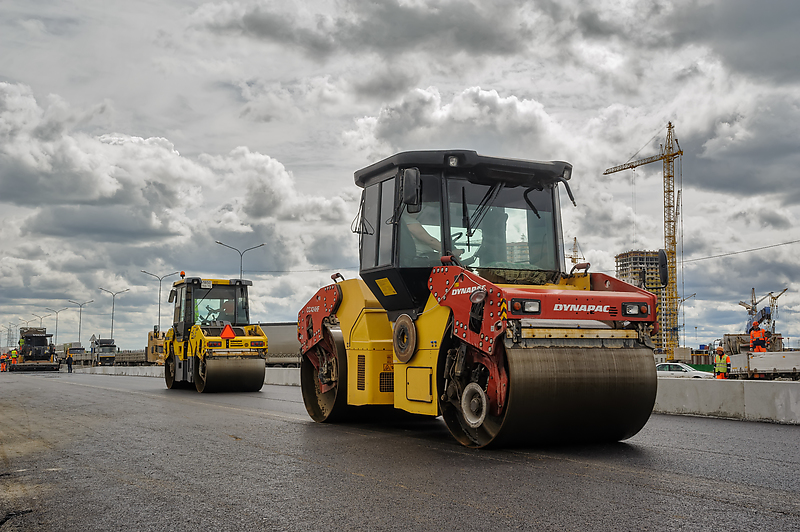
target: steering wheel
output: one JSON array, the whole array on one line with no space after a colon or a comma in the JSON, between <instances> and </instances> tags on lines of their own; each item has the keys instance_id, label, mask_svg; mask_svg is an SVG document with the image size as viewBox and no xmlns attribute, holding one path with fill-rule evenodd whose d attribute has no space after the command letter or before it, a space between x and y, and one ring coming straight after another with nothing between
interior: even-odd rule
<instances>
[{"instance_id":1,"label":"steering wheel","mask_svg":"<svg viewBox=\"0 0 800 532\"><path fill-rule=\"evenodd\" d=\"M209 307L211 306L206 305L207 312L206 316L200 318L201 322L205 324L209 323L217 319L220 313L220 310L216 310Z\"/></svg>"}]
</instances>

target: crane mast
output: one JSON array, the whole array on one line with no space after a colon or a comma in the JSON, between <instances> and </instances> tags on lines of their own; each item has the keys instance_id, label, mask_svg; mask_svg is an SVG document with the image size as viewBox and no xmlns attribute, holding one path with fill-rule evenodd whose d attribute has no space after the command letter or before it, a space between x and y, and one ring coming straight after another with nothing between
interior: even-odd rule
<instances>
[{"instance_id":1,"label":"crane mast","mask_svg":"<svg viewBox=\"0 0 800 532\"><path fill-rule=\"evenodd\" d=\"M666 287L662 292L660 299L661 344L668 360L673 360L675 348L678 347L678 308L679 298L677 293L676 234L676 220L677 216L674 171L674 161L683 154L678 142L674 135L674 126L670 121L667 126L667 134L665 143L661 147L661 153L657 155L609 168L602 174L605 175L659 161L663 162L664 245L667 256L669 279Z\"/></svg>"}]
</instances>

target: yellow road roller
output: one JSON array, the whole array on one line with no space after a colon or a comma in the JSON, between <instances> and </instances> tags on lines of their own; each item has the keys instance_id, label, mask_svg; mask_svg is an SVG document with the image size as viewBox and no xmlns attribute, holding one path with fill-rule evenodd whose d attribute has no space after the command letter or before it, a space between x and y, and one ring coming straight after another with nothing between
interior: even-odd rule
<instances>
[{"instance_id":1,"label":"yellow road roller","mask_svg":"<svg viewBox=\"0 0 800 532\"><path fill-rule=\"evenodd\" d=\"M240 279L204 279L197 277L186 277L185 272L181 272L181 280L174 283L169 296L169 302L174 304L174 314L173 325L167 333L164 341L165 355L165 381L168 389L194 388L199 392L255 392L262 388L265 377L265 361L269 341L260 327L249 323L248 286L252 286L252 281Z\"/></svg>"},{"instance_id":2,"label":"yellow road roller","mask_svg":"<svg viewBox=\"0 0 800 532\"><path fill-rule=\"evenodd\" d=\"M298 313L298 338L301 344L301 385L305 407L316 422L352 420L385 407L425 416L441 416L453 437L464 446L475 447L618 441L634 436L646 423L654 405L657 384L651 335L657 332L655 294L601 273L589 273L589 263L578 264L567 272L561 228L559 191L561 185L575 204L569 184L573 166L563 161L544 162L487 157L467 150L402 152L355 172L355 184L364 189L353 229L359 236L360 278L346 280L337 273ZM662 283L666 283L666 255L662 254Z\"/></svg>"}]
</instances>

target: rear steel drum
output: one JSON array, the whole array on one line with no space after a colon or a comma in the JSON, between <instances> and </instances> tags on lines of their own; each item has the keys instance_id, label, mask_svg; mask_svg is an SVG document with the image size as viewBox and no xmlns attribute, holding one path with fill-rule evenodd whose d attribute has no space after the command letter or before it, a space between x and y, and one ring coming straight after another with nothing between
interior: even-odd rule
<instances>
[{"instance_id":1,"label":"rear steel drum","mask_svg":"<svg viewBox=\"0 0 800 532\"><path fill-rule=\"evenodd\" d=\"M507 403L500 416L486 415L481 425L474 428L475 416L470 412L463 414L449 402L440 400L443 417L450 431L457 440L470 447L532 445L561 443L613 442L629 438L637 433L648 420L655 402L657 380L652 350L644 348L508 348L506 352L509 389Z\"/></svg>"},{"instance_id":2,"label":"rear steel drum","mask_svg":"<svg viewBox=\"0 0 800 532\"><path fill-rule=\"evenodd\" d=\"M195 357L194 366L194 380L197 391L202 393L211 392L256 392L262 388L265 378L265 361L261 358L217 358L201 360Z\"/></svg>"}]
</instances>

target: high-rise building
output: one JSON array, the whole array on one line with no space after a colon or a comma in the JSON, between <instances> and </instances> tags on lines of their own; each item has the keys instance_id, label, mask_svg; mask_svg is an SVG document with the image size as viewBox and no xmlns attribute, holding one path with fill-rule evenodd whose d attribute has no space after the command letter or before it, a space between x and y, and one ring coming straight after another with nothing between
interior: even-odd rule
<instances>
[{"instance_id":1,"label":"high-rise building","mask_svg":"<svg viewBox=\"0 0 800 532\"><path fill-rule=\"evenodd\" d=\"M631 284L644 288L657 296L657 307L656 311L659 324L659 334L654 339L657 348L663 350L667 342L666 332L667 328L665 318L660 310L666 306L666 291L660 286L659 260L658 251L633 250L616 255L616 277ZM642 271L644 271L644 287L642 283Z\"/></svg>"}]
</instances>

